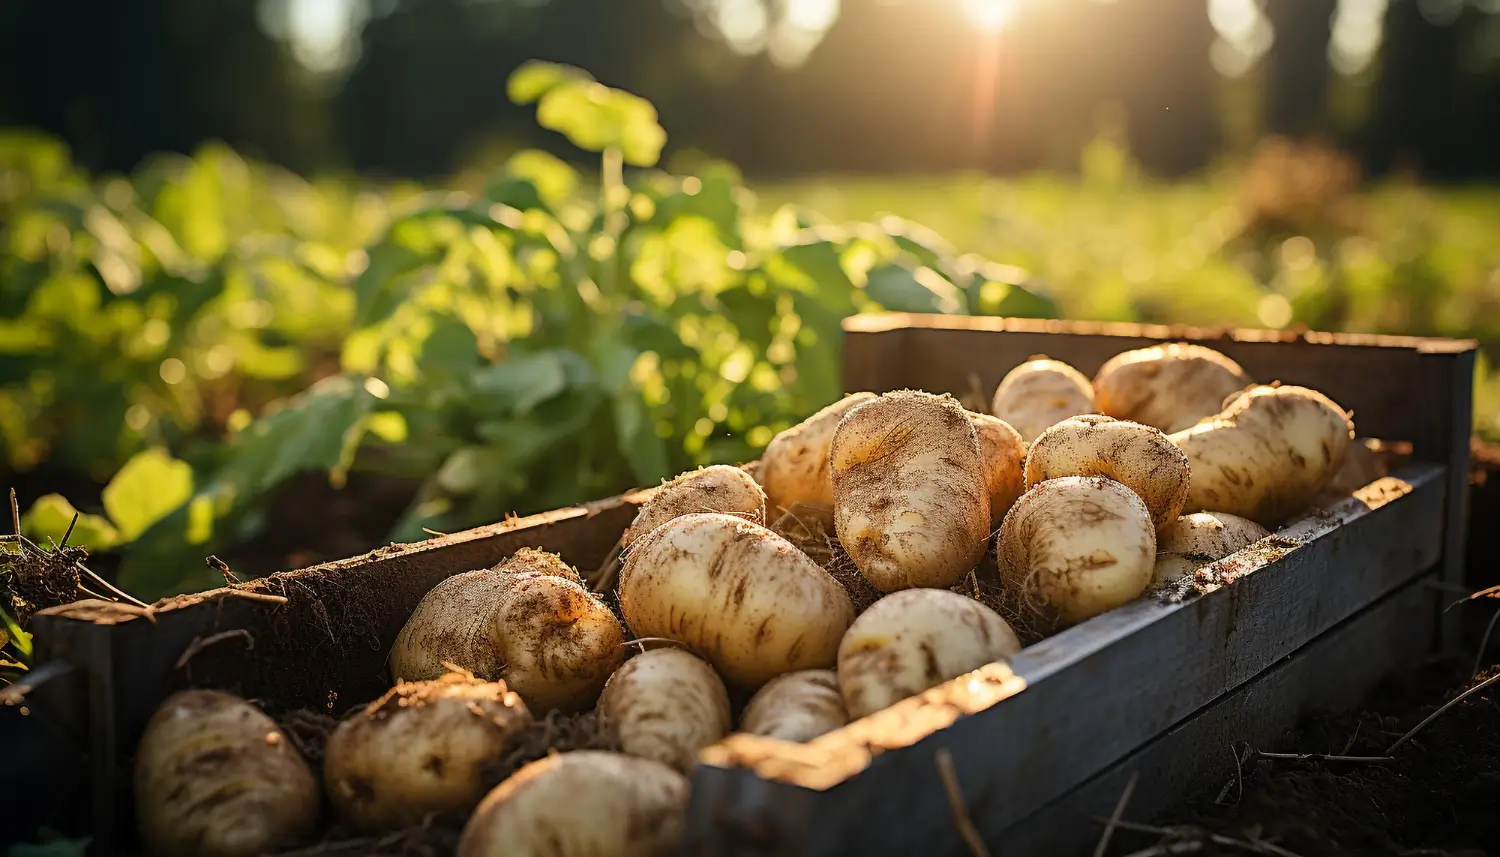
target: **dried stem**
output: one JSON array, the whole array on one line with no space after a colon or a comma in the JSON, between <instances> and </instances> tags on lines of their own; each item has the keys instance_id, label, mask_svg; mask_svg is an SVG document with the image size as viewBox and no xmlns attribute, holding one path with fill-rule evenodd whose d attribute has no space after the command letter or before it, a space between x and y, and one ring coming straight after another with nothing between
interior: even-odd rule
<instances>
[{"instance_id":1,"label":"dried stem","mask_svg":"<svg viewBox=\"0 0 1500 857\"><path fill-rule=\"evenodd\" d=\"M1500 618L1500 609L1497 609L1488 624L1477 649L1473 668L1471 672L1471 680L1477 679L1480 673L1483 657L1489 641L1497 622Z\"/></svg>"},{"instance_id":2,"label":"dried stem","mask_svg":"<svg viewBox=\"0 0 1500 857\"><path fill-rule=\"evenodd\" d=\"M972 857L990 857L990 853L985 845L966 808L965 801L956 776L950 751L946 748L937 749L935 761L953 815L954 821Z\"/></svg>"},{"instance_id":3,"label":"dried stem","mask_svg":"<svg viewBox=\"0 0 1500 857\"><path fill-rule=\"evenodd\" d=\"M191 643L185 648L175 665L175 669L183 669L193 658L204 650L222 641L237 637L244 637L246 644L247 650L254 650L254 638L246 629L235 629L204 637L195 637Z\"/></svg>"},{"instance_id":4,"label":"dried stem","mask_svg":"<svg viewBox=\"0 0 1500 857\"><path fill-rule=\"evenodd\" d=\"M1394 752L1418 733L1430 723L1470 696L1500 680L1500 673L1497 674L1470 688L1445 704L1406 733L1387 749L1387 755L1394 755Z\"/></svg>"},{"instance_id":5,"label":"dried stem","mask_svg":"<svg viewBox=\"0 0 1500 857\"><path fill-rule=\"evenodd\" d=\"M1105 857L1109 843L1115 828L1119 823L1139 781L1139 771L1133 771L1120 797L1112 814L1107 822L1094 851L1094 857Z\"/></svg>"}]
</instances>

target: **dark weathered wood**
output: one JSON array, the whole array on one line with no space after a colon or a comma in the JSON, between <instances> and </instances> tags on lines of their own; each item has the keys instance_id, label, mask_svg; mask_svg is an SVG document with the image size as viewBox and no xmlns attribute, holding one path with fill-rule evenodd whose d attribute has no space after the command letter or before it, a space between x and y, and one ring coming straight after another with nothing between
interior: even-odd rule
<instances>
[{"instance_id":1,"label":"dark weathered wood","mask_svg":"<svg viewBox=\"0 0 1500 857\"><path fill-rule=\"evenodd\" d=\"M999 674L988 680L960 679L802 746L739 735L705 751L695 778L689 830L693 854L912 854L953 833L944 793L892 786L930 778L935 750L950 747L961 782L971 797L995 800L986 817L993 830L1017 822L1398 586L1437 564L1442 547L1444 469L1417 465L1371 486L1330 512L1297 521L1274 536L1209 568L1235 577L1233 582L1181 603L1140 600L1028 647L1009 664L1018 681ZM796 826L798 817L817 819L810 827Z\"/></svg>"},{"instance_id":2,"label":"dark weathered wood","mask_svg":"<svg viewBox=\"0 0 1500 857\"><path fill-rule=\"evenodd\" d=\"M1325 634L1289 658L1162 735L1085 784L989 839L1005 857L1061 857L1090 854L1101 828L1091 819L1109 814L1133 773L1140 777L1125 817L1132 820L1171 822L1159 814L1172 811L1183 795L1206 794L1211 798L1236 773L1231 746L1242 741L1259 750L1286 752L1329 752L1325 747L1286 746L1280 743L1285 731L1313 712L1347 710L1359 704L1383 677L1414 668L1429 652L1420 642L1426 638L1438 595L1426 582L1434 578L1423 576ZM990 819L994 806L982 804L972 808L975 819Z\"/></svg>"}]
</instances>

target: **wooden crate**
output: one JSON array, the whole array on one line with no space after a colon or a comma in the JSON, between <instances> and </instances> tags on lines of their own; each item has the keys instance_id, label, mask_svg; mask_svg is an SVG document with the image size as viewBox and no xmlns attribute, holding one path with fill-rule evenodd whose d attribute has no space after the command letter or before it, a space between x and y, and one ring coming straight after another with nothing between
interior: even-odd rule
<instances>
[{"instance_id":1,"label":"wooden crate","mask_svg":"<svg viewBox=\"0 0 1500 857\"><path fill-rule=\"evenodd\" d=\"M1308 384L1352 409L1361 434L1413 442L1412 463L1337 507L1296 522L1259 547L1215 564L1235 581L1184 603L1136 602L1027 648L1009 666L993 665L804 745L738 735L707 751L694 777L687 852L706 855L955 854L961 845L937 765L947 755L971 818L1002 853L1067 854L1088 846L1088 814L1113 801L1130 770L1143 773L1137 809L1162 804L1227 769L1229 737L1269 738L1311 705L1345 705L1404 657L1437 644L1440 628L1430 579L1455 579L1461 564L1473 343L1382 337L1346 337L947 317L881 316L851 319L845 326L845 389L992 390L1006 370L1042 352L1091 373L1117 352L1161 340L1201 341L1229 354L1258 379ZM33 706L86 753L90 825L102 854L130 839L129 761L144 722L166 693L183 686L218 686L281 706L348 708L386 689L386 650L426 589L450 574L496 563L522 546L542 547L581 567L597 567L649 490L257 580L244 586L168 600L150 611L90 601L46 611L35 622L38 661L58 666L32 697ZM329 631L352 624L368 632L353 639Z\"/></svg>"}]
</instances>

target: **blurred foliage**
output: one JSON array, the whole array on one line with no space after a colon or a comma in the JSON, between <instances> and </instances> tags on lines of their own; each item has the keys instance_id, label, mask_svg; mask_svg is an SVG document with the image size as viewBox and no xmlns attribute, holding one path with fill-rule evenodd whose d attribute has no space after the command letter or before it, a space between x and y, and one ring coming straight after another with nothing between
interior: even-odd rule
<instances>
[{"instance_id":1,"label":"blurred foliage","mask_svg":"<svg viewBox=\"0 0 1500 857\"><path fill-rule=\"evenodd\" d=\"M665 135L650 104L568 67L533 63L511 78L510 96L537 106L538 122L597 155L597 172L586 174L551 155L527 149L485 172L469 171L446 190L329 177L311 182L216 146L151 161L129 176L84 176L54 140L14 133L0 138L0 442L7 476L79 474L100 493L41 496L22 523L34 538L56 538L82 507L72 542L116 555L120 584L146 597L218 584L201 560L274 540L276 504L315 503L286 490L300 474L323 473L334 487L371 476L407 486L389 539L408 540L604 496L706 463L751 460L774 434L839 395L839 321L851 313L882 310L1341 329L1474 337L1500 347L1500 248L1487 238L1500 223L1500 194L1389 184L1362 192L1353 169L1333 153L1270 140L1245 166L1170 185L1149 180L1119 138L1102 136L1084 149L1078 177L1042 173L1011 179L970 176L903 180L842 177L765 186L752 193L729 164L679 155L669 172L656 166ZM1484 361L1477 393L1477 427L1500 435L1500 376Z\"/></svg>"},{"instance_id":2,"label":"blurred foliage","mask_svg":"<svg viewBox=\"0 0 1500 857\"><path fill-rule=\"evenodd\" d=\"M420 487L389 538L408 540L610 494L710 462L751 460L772 435L839 395L839 324L850 313L883 309L1049 316L1057 309L1020 269L959 253L929 231L897 218L839 227L792 205L761 211L732 166L704 160L671 174L654 168L666 136L650 103L563 66L532 63L511 78L510 95L536 106L538 121L599 158L593 177L541 152L519 152L477 187L451 192L337 180L307 181L217 146L151 161L129 176L83 176L55 141L23 135L0 136L0 442L8 472L78 472L105 488L74 531L73 544L120 551L119 584L145 597L212 586L220 580L201 558L264 538L273 492L301 472L322 471L338 486L354 472L400 478ZM76 511L68 499L52 494L37 500L22 525L34 538L59 537Z\"/></svg>"}]
</instances>

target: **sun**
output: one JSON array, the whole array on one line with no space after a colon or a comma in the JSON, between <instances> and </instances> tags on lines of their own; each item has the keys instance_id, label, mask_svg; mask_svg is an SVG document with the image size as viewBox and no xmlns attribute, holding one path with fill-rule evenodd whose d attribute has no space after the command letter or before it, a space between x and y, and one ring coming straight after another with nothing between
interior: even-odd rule
<instances>
[{"instance_id":1,"label":"sun","mask_svg":"<svg viewBox=\"0 0 1500 857\"><path fill-rule=\"evenodd\" d=\"M1010 21L1017 0L963 0L965 9L970 19L983 30L989 32L998 32L1006 28Z\"/></svg>"}]
</instances>

